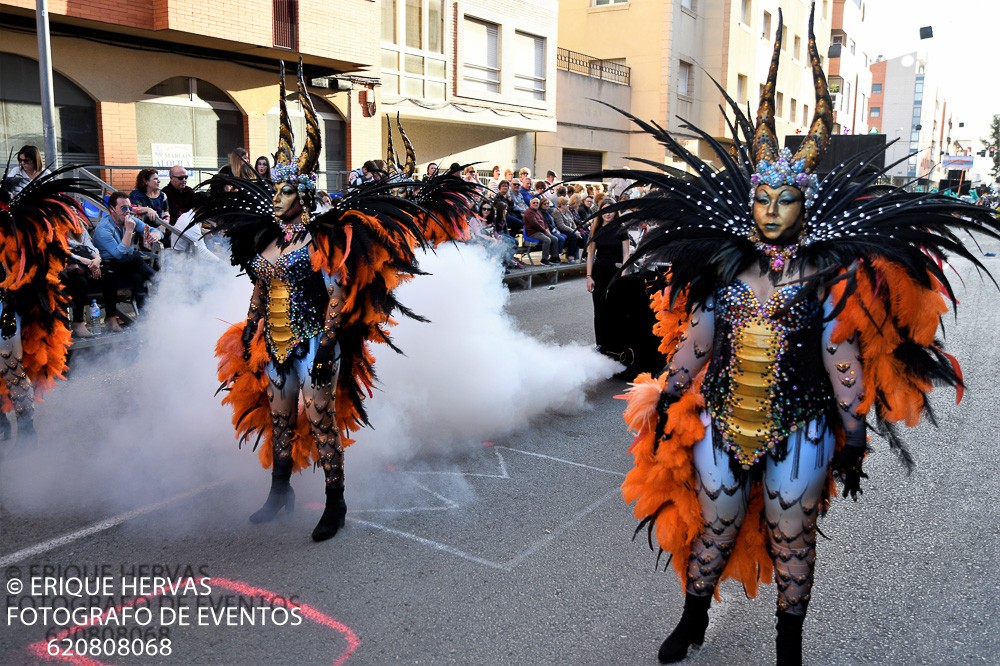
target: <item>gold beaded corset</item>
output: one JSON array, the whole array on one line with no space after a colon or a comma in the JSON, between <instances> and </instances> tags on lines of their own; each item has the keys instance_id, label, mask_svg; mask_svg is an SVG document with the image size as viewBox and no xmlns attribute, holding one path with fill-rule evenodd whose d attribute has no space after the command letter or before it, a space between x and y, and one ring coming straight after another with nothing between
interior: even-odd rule
<instances>
[{"instance_id":1,"label":"gold beaded corset","mask_svg":"<svg viewBox=\"0 0 1000 666\"><path fill-rule=\"evenodd\" d=\"M713 420L716 442L746 469L767 453L779 460L784 457L788 436L814 419L824 416L832 403L832 393L821 355L823 319L821 303L812 295L779 313L801 288L798 284L779 289L762 305L749 285L737 280L715 294L715 334L713 357L702 389Z\"/></svg>"},{"instance_id":2,"label":"gold beaded corset","mask_svg":"<svg viewBox=\"0 0 1000 666\"><path fill-rule=\"evenodd\" d=\"M272 360L281 364L294 355L306 353L307 345L302 344L323 331L325 312L329 297L321 274L312 267L308 247L304 246L277 258L273 264L259 255L254 258L252 266L255 280L262 281L265 295L265 337Z\"/></svg>"}]
</instances>

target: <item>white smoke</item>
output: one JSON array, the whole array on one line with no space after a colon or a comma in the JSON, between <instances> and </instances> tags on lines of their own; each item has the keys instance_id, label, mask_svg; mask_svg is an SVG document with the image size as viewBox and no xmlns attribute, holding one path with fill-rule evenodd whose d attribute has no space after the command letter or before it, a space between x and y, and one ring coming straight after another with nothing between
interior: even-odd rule
<instances>
[{"instance_id":1,"label":"white smoke","mask_svg":"<svg viewBox=\"0 0 1000 666\"><path fill-rule=\"evenodd\" d=\"M226 264L190 260L165 271L134 329L101 353L75 352L69 381L61 382L36 409L35 421L39 436L38 452L2 461L3 503L7 509L43 512L67 502L121 511L233 475L260 478L259 484L242 484L243 508L260 502L268 484L249 446L238 452L231 424L231 411L218 403L214 345L229 323L245 319L251 288L248 280ZM504 308L509 295L500 278L500 268L479 246L447 246L421 258L421 267L433 275L418 277L399 290L402 303L431 320L430 325L403 318L394 330L394 339L407 355L399 356L383 345L375 345L379 388L367 404L374 428L360 430L346 460L350 486L352 471L429 451L439 454L458 452L521 428L546 411L584 408L586 387L613 374L619 366L582 345L545 344L520 331Z\"/></svg>"}]
</instances>

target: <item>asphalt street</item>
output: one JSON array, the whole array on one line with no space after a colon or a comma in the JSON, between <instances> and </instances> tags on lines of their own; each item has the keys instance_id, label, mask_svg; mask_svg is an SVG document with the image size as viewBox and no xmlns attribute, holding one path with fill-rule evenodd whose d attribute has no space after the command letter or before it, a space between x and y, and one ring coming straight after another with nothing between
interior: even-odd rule
<instances>
[{"instance_id":1,"label":"asphalt street","mask_svg":"<svg viewBox=\"0 0 1000 666\"><path fill-rule=\"evenodd\" d=\"M72 590L15 590L12 579L30 586L34 578L110 578L110 588L92 596L113 608L139 595L153 615L110 628L166 647L171 654L151 656L148 642L130 643L122 651L70 663L655 664L657 647L679 619L683 598L674 573L654 570L654 557L643 539L631 540L635 523L618 490L630 463L621 402L612 398L627 386L611 378L590 387L588 409L545 415L514 433L449 453L375 466L352 465L353 449L348 452L348 525L334 540L316 545L308 537L322 509L322 485L310 472L295 482L299 506L289 518L254 527L245 520L266 494L266 474L251 465L214 466L128 502L22 502L10 495L11 479L29 480L34 470L22 460L4 461L0 494L0 572L6 589L0 663L35 663L46 657L48 624L17 609L73 601ZM918 466L910 476L880 441L867 466L870 479L859 503L838 500L822 523L816 582L805 630L805 661L811 664L1000 664L1000 622L996 614L1000 583L997 435L1000 292L964 267L959 322L946 317L948 349L962 360L968 391L960 406L946 390L934 395L939 428L923 425L905 434ZM766 587L751 601L732 583L723 586L724 603L713 605L706 643L686 664L773 664L774 587ZM591 303L580 279L569 279L554 287L512 292L508 308L524 330L554 342L593 343ZM123 582L155 578L208 580L187 590L122 588ZM72 624L57 636L56 651L80 638L121 638L123 634L74 632ZM277 596L302 605L293 617ZM1000 259L983 259L1000 276ZM233 448L232 459L252 456Z\"/></svg>"}]
</instances>

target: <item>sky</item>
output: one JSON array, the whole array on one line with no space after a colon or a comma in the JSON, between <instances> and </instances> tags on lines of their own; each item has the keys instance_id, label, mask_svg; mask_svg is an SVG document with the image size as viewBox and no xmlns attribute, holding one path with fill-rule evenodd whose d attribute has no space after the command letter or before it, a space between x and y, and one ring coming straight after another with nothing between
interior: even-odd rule
<instances>
[{"instance_id":1,"label":"sky","mask_svg":"<svg viewBox=\"0 0 1000 666\"><path fill-rule=\"evenodd\" d=\"M992 58L998 39L997 28L1000 24L1000 3L990 0L866 0L866 22L869 33L869 54L872 59L881 54L887 59L915 51L927 53L929 76L934 76L944 91L948 107L954 110L954 120L966 123L967 138L979 139L987 136L989 122L994 114L1000 114L1000 91ZM926 40L919 40L919 28L923 26L932 26L934 37ZM954 138L963 138L962 134L955 134Z\"/></svg>"}]
</instances>

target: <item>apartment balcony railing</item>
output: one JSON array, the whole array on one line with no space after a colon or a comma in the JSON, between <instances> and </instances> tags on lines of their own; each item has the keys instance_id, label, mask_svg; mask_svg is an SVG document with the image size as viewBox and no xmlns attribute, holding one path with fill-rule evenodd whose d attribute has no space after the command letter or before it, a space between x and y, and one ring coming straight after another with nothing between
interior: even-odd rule
<instances>
[{"instance_id":1,"label":"apartment balcony railing","mask_svg":"<svg viewBox=\"0 0 1000 666\"><path fill-rule=\"evenodd\" d=\"M624 85L630 85L630 67L611 60L604 60L575 52L562 48L557 48L557 68L568 71Z\"/></svg>"}]
</instances>

